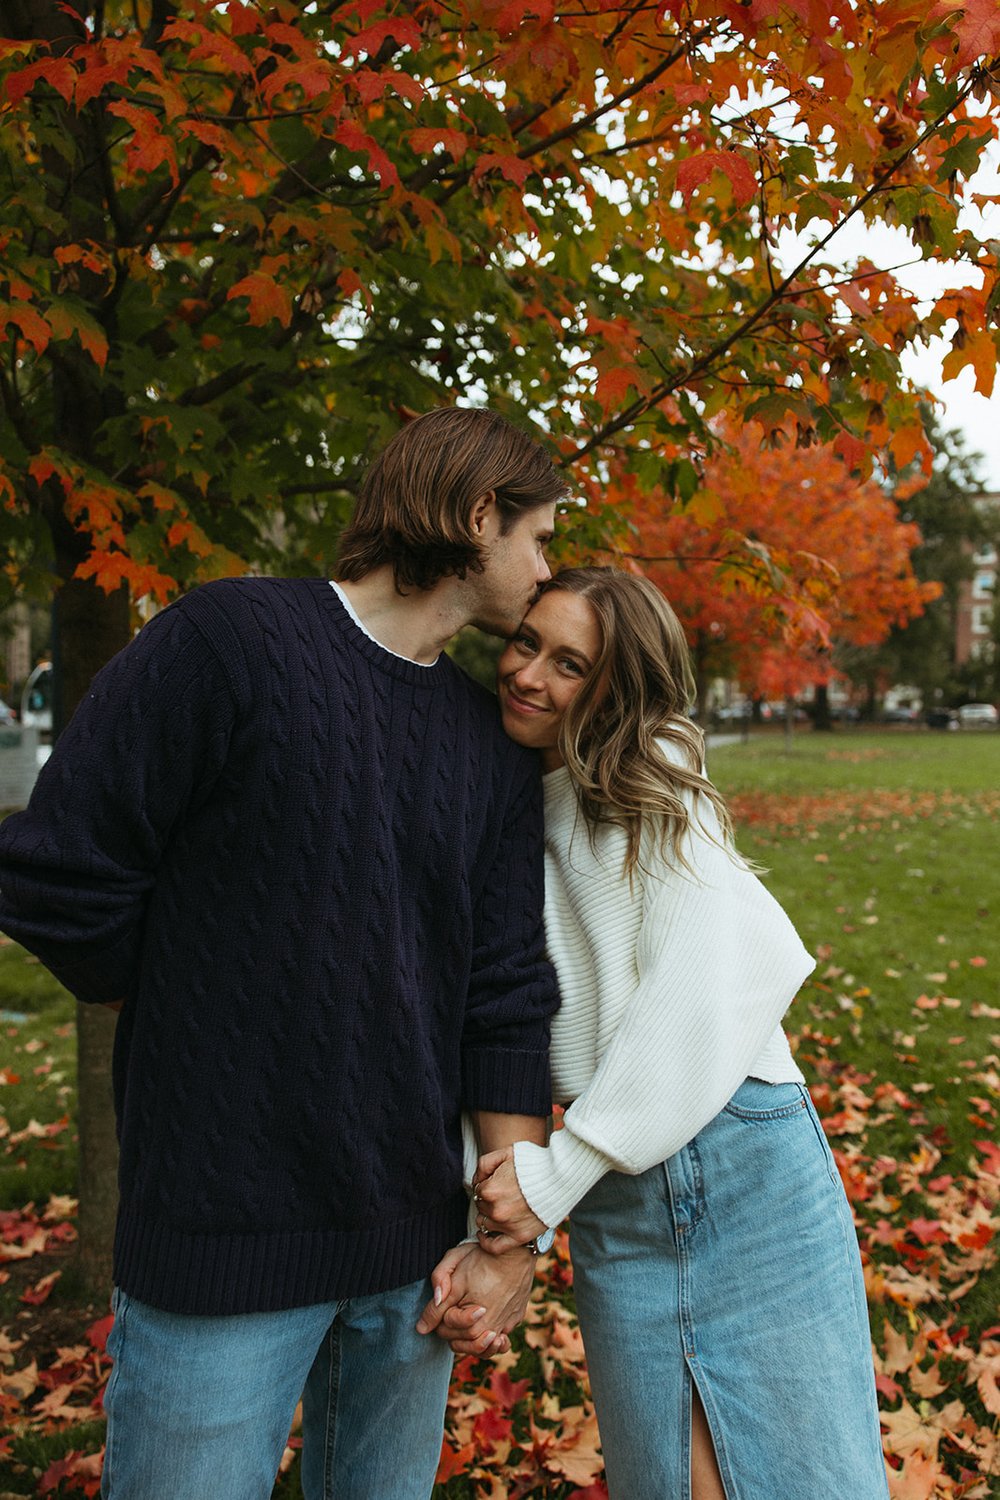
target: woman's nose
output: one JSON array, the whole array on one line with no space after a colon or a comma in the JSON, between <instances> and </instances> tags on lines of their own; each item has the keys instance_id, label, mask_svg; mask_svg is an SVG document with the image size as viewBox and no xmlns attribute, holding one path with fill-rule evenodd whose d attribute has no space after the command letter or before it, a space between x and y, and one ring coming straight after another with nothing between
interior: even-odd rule
<instances>
[{"instance_id":1,"label":"woman's nose","mask_svg":"<svg viewBox=\"0 0 1000 1500\"><path fill-rule=\"evenodd\" d=\"M542 684L542 673L537 658L533 658L518 668L514 675L514 682L519 688L524 689L538 690Z\"/></svg>"}]
</instances>

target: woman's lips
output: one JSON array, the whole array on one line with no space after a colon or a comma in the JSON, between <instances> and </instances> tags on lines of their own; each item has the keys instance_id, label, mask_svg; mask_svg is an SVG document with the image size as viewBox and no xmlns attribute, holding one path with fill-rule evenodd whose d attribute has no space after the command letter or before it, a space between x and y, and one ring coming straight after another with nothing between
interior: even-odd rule
<instances>
[{"instance_id":1,"label":"woman's lips","mask_svg":"<svg viewBox=\"0 0 1000 1500\"><path fill-rule=\"evenodd\" d=\"M521 698L508 688L506 692L506 700L508 708L515 713L527 716L547 712L542 706Z\"/></svg>"}]
</instances>

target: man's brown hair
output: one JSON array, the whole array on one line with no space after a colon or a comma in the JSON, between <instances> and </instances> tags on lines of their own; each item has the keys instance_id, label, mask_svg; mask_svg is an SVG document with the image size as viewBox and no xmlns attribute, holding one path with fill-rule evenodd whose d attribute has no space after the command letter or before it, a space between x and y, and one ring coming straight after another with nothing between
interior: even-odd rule
<instances>
[{"instance_id":1,"label":"man's brown hair","mask_svg":"<svg viewBox=\"0 0 1000 1500\"><path fill-rule=\"evenodd\" d=\"M413 419L393 438L368 470L352 519L342 535L337 572L341 581L356 582L381 565L391 564L397 588L429 589L445 577L483 571L483 556L470 522L475 503L490 490L495 494L502 534L525 512L561 499L570 488L539 444L492 411L480 408L442 408Z\"/></svg>"}]
</instances>

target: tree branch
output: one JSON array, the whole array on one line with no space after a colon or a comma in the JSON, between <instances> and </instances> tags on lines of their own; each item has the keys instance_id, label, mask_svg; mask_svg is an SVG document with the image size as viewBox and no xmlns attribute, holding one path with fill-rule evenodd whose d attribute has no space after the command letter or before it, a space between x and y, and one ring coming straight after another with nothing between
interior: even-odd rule
<instances>
[{"instance_id":1,"label":"tree branch","mask_svg":"<svg viewBox=\"0 0 1000 1500\"><path fill-rule=\"evenodd\" d=\"M851 207L801 259L755 310L686 369L657 386L649 395L634 402L615 418L608 422L574 452L559 461L564 465L572 465L657 405L676 390L707 370L714 362L728 352L736 342L756 327L773 306L782 298L800 274L830 242L834 236L888 185L893 177L921 145L940 129L953 113L971 95L977 81L973 77L958 94L953 105L931 121L914 141L875 180L855 201Z\"/></svg>"}]
</instances>

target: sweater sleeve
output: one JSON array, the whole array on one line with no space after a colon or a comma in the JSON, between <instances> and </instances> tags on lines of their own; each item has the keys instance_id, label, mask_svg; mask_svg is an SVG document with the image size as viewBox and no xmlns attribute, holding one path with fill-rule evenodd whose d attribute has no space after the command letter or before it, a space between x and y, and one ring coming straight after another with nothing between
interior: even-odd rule
<instances>
[{"instance_id":1,"label":"sweater sleeve","mask_svg":"<svg viewBox=\"0 0 1000 1500\"><path fill-rule=\"evenodd\" d=\"M150 621L137 638L99 672L41 772L27 808L8 817L0 829L0 927L35 954L77 998L88 1003L124 1000L134 987L146 905L162 855L179 817L210 787L223 765L236 709L224 667L181 602Z\"/></svg>"},{"instance_id":2,"label":"sweater sleeve","mask_svg":"<svg viewBox=\"0 0 1000 1500\"><path fill-rule=\"evenodd\" d=\"M462 1042L463 1108L545 1116L552 1110L549 1053L550 1019L558 1004L557 978L544 956L543 903L543 814L539 771L534 757L515 750L508 793L489 867L481 886L474 916L474 947ZM515 748L503 746L508 756Z\"/></svg>"},{"instance_id":3,"label":"sweater sleeve","mask_svg":"<svg viewBox=\"0 0 1000 1500\"><path fill-rule=\"evenodd\" d=\"M754 874L721 844L720 830L711 805L701 797L684 849L692 871L661 862L646 879L644 913L636 949L637 981L622 1020L585 1091L571 1104L547 1148L520 1141L515 1148L515 1166L520 1186L531 1208L547 1224L555 1226L609 1169L637 1175L676 1152L720 1111L750 1070L814 963L786 914Z\"/></svg>"}]
</instances>

